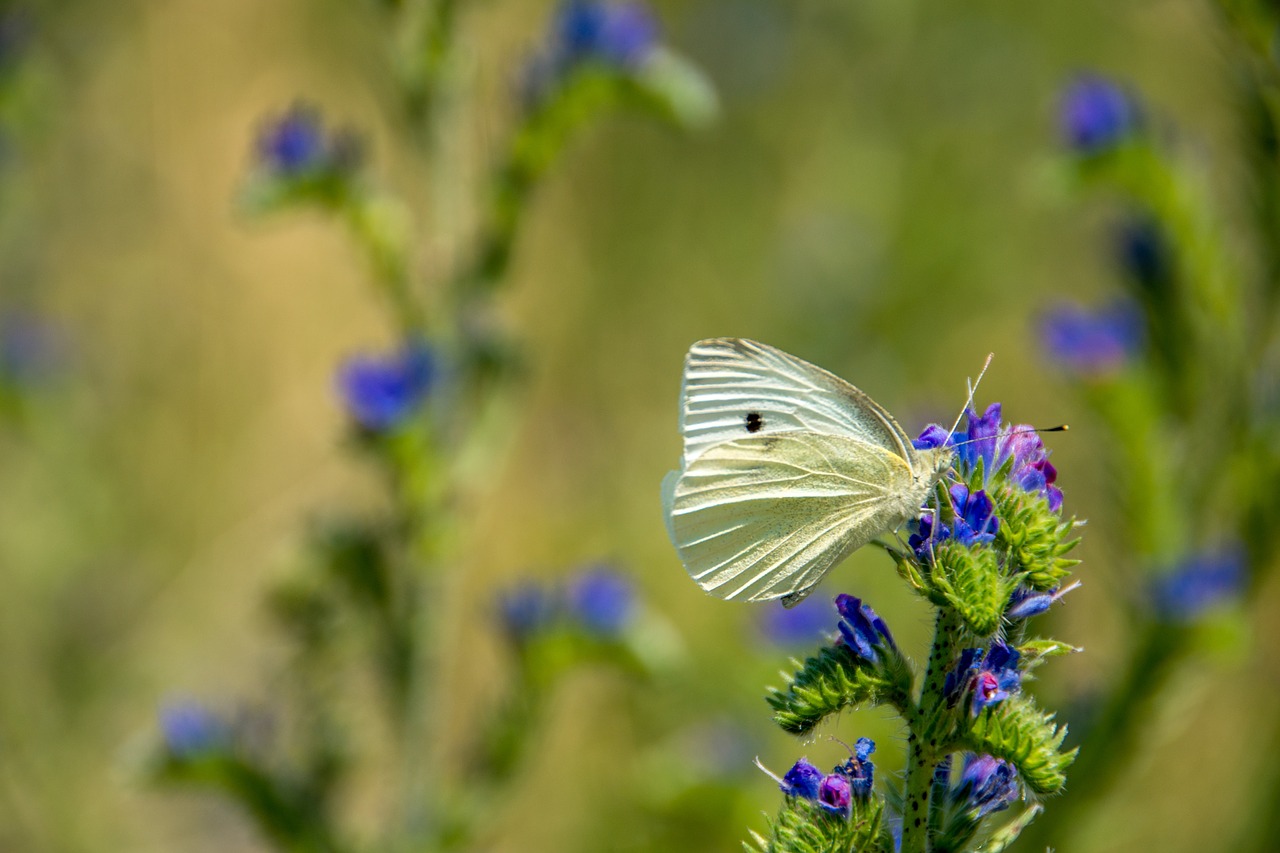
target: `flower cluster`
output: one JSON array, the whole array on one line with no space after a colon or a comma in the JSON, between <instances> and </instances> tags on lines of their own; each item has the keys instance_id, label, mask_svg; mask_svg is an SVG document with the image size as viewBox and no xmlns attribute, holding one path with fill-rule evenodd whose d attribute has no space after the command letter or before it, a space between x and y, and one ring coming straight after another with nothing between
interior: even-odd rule
<instances>
[{"instance_id":1,"label":"flower cluster","mask_svg":"<svg viewBox=\"0 0 1280 853\"><path fill-rule=\"evenodd\" d=\"M602 2L598 0L566 0L556 13L542 49L528 61L522 79L525 100L531 107L543 101L578 69L589 66L624 74L632 74L642 67L659 44L659 28L656 20L644 4L636 2Z\"/></svg>"},{"instance_id":2,"label":"flower cluster","mask_svg":"<svg viewBox=\"0 0 1280 853\"><path fill-rule=\"evenodd\" d=\"M989 648L968 648L962 651L955 666L945 679L943 691L948 703L954 706L966 695L971 695L970 711L974 717L984 709L1001 702L1020 689L1022 676L1018 668L1020 652L1000 641L993 641Z\"/></svg>"},{"instance_id":3,"label":"flower cluster","mask_svg":"<svg viewBox=\"0 0 1280 853\"><path fill-rule=\"evenodd\" d=\"M874 766L869 757L875 750L875 743L866 737L858 739L848 759L825 775L814 765L802 758L780 779L775 778L783 792L789 797L807 801L827 813L846 818L850 817L854 800L866 800L871 794L874 777Z\"/></svg>"}]
</instances>

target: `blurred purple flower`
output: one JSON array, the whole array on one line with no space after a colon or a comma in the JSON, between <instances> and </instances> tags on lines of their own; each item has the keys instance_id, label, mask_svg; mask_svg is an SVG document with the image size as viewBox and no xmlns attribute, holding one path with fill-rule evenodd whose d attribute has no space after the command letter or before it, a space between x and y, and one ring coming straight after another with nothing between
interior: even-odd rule
<instances>
[{"instance_id":1,"label":"blurred purple flower","mask_svg":"<svg viewBox=\"0 0 1280 853\"><path fill-rule=\"evenodd\" d=\"M159 726L166 747L173 756L180 758L190 758L225 748L231 740L231 728L228 723L205 706L195 702L185 700L164 705L159 712Z\"/></svg>"},{"instance_id":2,"label":"blurred purple flower","mask_svg":"<svg viewBox=\"0 0 1280 853\"><path fill-rule=\"evenodd\" d=\"M568 601L570 610L577 620L591 632L602 635L617 635L624 629L634 613L635 596L634 587L628 578L607 567L597 567L581 574L571 582L568 591Z\"/></svg>"},{"instance_id":3,"label":"blurred purple flower","mask_svg":"<svg viewBox=\"0 0 1280 853\"><path fill-rule=\"evenodd\" d=\"M33 388L47 383L58 375L66 361L66 342L61 330L36 315L17 312L0 317L0 382L26 388Z\"/></svg>"},{"instance_id":4,"label":"blurred purple flower","mask_svg":"<svg viewBox=\"0 0 1280 853\"><path fill-rule=\"evenodd\" d=\"M310 104L296 103L281 115L268 121L261 130L257 142L257 158L262 167L270 174L283 179L339 173L353 169L360 160L360 142L354 134L347 130L327 130L324 126L319 110Z\"/></svg>"},{"instance_id":5,"label":"blurred purple flower","mask_svg":"<svg viewBox=\"0 0 1280 853\"><path fill-rule=\"evenodd\" d=\"M806 644L829 636L834 630L834 618L831 606L824 598L813 596L790 608L777 604L771 604L761 609L760 629L763 635L774 644L785 647Z\"/></svg>"},{"instance_id":6,"label":"blurred purple flower","mask_svg":"<svg viewBox=\"0 0 1280 853\"><path fill-rule=\"evenodd\" d=\"M1130 301L1122 300L1092 311L1077 305L1063 304L1047 312L1042 322L1043 344L1053 360L1074 373L1085 376L1099 376L1111 373L1131 362L1141 349L1144 339L1144 321L1140 309Z\"/></svg>"},{"instance_id":7,"label":"blurred purple flower","mask_svg":"<svg viewBox=\"0 0 1280 853\"><path fill-rule=\"evenodd\" d=\"M1166 235L1159 223L1149 216L1133 216L1119 225L1114 232L1114 250L1116 259L1121 268L1146 291L1154 295L1166 292L1173 275L1173 255Z\"/></svg>"},{"instance_id":8,"label":"blurred purple flower","mask_svg":"<svg viewBox=\"0 0 1280 853\"><path fill-rule=\"evenodd\" d=\"M553 50L564 64L595 59L622 67L633 67L644 61L657 43L659 35L657 22L644 4L637 2L608 3L597 0L570 0L560 7L556 17Z\"/></svg>"},{"instance_id":9,"label":"blurred purple flower","mask_svg":"<svg viewBox=\"0 0 1280 853\"><path fill-rule=\"evenodd\" d=\"M438 370L434 353L424 343L412 342L387 355L362 355L349 358L339 369L337 380L339 390L352 417L364 428L375 433L388 431L400 426L421 406L435 385Z\"/></svg>"},{"instance_id":10,"label":"blurred purple flower","mask_svg":"<svg viewBox=\"0 0 1280 853\"><path fill-rule=\"evenodd\" d=\"M1020 798L1021 792L1016 768L1005 761L991 756L966 753L959 783L952 793L953 799L966 805L976 819L992 813L1006 809Z\"/></svg>"},{"instance_id":11,"label":"blurred purple flower","mask_svg":"<svg viewBox=\"0 0 1280 853\"><path fill-rule=\"evenodd\" d=\"M1140 118L1137 106L1126 91L1112 81L1098 75L1080 75L1065 89L1060 103L1059 120L1062 134L1067 144L1078 152L1084 154L1098 154L1115 146L1137 130Z\"/></svg>"},{"instance_id":12,"label":"blurred purple flower","mask_svg":"<svg viewBox=\"0 0 1280 853\"><path fill-rule=\"evenodd\" d=\"M1243 551L1238 545L1199 553L1188 558L1170 572L1156 577L1151 583L1151 597L1153 608L1159 617L1168 621L1185 623L1194 621L1210 609L1237 598L1242 591L1247 577L1247 567Z\"/></svg>"},{"instance_id":13,"label":"blurred purple flower","mask_svg":"<svg viewBox=\"0 0 1280 853\"><path fill-rule=\"evenodd\" d=\"M559 615L560 603L556 595L544 585L531 581L525 581L502 593L497 598L497 605L502 624L510 637L518 644L523 643L539 632L546 629Z\"/></svg>"}]
</instances>

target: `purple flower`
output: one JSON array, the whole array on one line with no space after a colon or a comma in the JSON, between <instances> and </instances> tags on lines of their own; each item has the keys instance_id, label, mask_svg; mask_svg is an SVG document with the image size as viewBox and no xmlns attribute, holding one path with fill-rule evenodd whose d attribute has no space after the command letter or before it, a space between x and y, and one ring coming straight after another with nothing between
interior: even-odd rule
<instances>
[{"instance_id":1,"label":"purple flower","mask_svg":"<svg viewBox=\"0 0 1280 853\"><path fill-rule=\"evenodd\" d=\"M896 651L896 646L887 626L871 607L863 603L859 598L845 594L840 594L835 598L836 608L842 618L838 624L842 642L859 657L873 664L878 662L879 658L877 649L882 646Z\"/></svg>"},{"instance_id":2,"label":"purple flower","mask_svg":"<svg viewBox=\"0 0 1280 853\"><path fill-rule=\"evenodd\" d=\"M231 730L228 724L205 706L191 701L182 701L166 705L159 710L159 726L166 747L173 756L179 758L190 758L224 748L230 743Z\"/></svg>"},{"instance_id":3,"label":"purple flower","mask_svg":"<svg viewBox=\"0 0 1280 853\"><path fill-rule=\"evenodd\" d=\"M502 624L511 638L518 644L524 642L550 625L560 613L560 603L556 595L545 586L531 581L526 581L499 595L497 599L498 610Z\"/></svg>"},{"instance_id":4,"label":"purple flower","mask_svg":"<svg viewBox=\"0 0 1280 853\"><path fill-rule=\"evenodd\" d=\"M603 635L617 635L626 625L634 613L634 588L627 578L605 567L601 567L583 573L572 582L568 590L568 602L571 613L591 632Z\"/></svg>"},{"instance_id":5,"label":"purple flower","mask_svg":"<svg viewBox=\"0 0 1280 853\"><path fill-rule=\"evenodd\" d=\"M848 818L851 814L852 800L852 792L850 780L839 773L832 773L823 778L820 784L817 801L819 806L825 811Z\"/></svg>"},{"instance_id":6,"label":"purple flower","mask_svg":"<svg viewBox=\"0 0 1280 853\"><path fill-rule=\"evenodd\" d=\"M959 783L952 794L955 801L964 802L973 813L975 819L1006 809L1020 798L1021 792L1016 768L1005 761L991 756L966 753Z\"/></svg>"},{"instance_id":7,"label":"purple flower","mask_svg":"<svg viewBox=\"0 0 1280 853\"><path fill-rule=\"evenodd\" d=\"M824 779L824 775L818 768L802 758L796 762L793 766L784 776L780 782L781 789L786 795L816 801L819 795L820 787Z\"/></svg>"},{"instance_id":8,"label":"purple flower","mask_svg":"<svg viewBox=\"0 0 1280 853\"><path fill-rule=\"evenodd\" d=\"M592 0L570 0L561 6L555 21L554 50L565 64L593 59L625 68L635 67L644 61L657 43L659 32L655 19L643 4L635 2L609 3Z\"/></svg>"},{"instance_id":9,"label":"purple flower","mask_svg":"<svg viewBox=\"0 0 1280 853\"><path fill-rule=\"evenodd\" d=\"M836 768L834 772L843 776L848 780L853 796L864 800L870 795L874 780L874 766L869 757L875 750L875 743L867 737L861 737L856 741L853 753L844 763Z\"/></svg>"},{"instance_id":10,"label":"purple flower","mask_svg":"<svg viewBox=\"0 0 1280 853\"><path fill-rule=\"evenodd\" d=\"M400 426L419 408L435 385L437 370L435 355L423 343L410 343L387 355L361 355L350 358L340 368L337 379L340 392L353 418L364 428L375 433L388 431Z\"/></svg>"},{"instance_id":11,"label":"purple flower","mask_svg":"<svg viewBox=\"0 0 1280 853\"><path fill-rule=\"evenodd\" d=\"M1044 592L1032 590L1026 587L1020 587L1012 594L1004 616L1011 621L1024 620L1047 611L1052 604L1068 593L1081 586L1081 582L1077 581L1064 588Z\"/></svg>"},{"instance_id":12,"label":"purple flower","mask_svg":"<svg viewBox=\"0 0 1280 853\"><path fill-rule=\"evenodd\" d=\"M1164 620L1185 623L1194 621L1214 607L1232 600L1240 594L1248 574L1244 552L1237 545L1224 548L1201 552L1186 559L1172 571L1157 577L1151 582L1151 601L1156 614Z\"/></svg>"},{"instance_id":13,"label":"purple flower","mask_svg":"<svg viewBox=\"0 0 1280 853\"><path fill-rule=\"evenodd\" d=\"M921 561L931 562L934 550L941 542L951 539L966 547L992 542L999 527L999 520L994 514L995 504L984 490L971 492L965 484L953 484L949 490L954 517L952 526L935 521L933 513L925 513L918 522L917 531L909 537L908 543Z\"/></svg>"},{"instance_id":14,"label":"purple flower","mask_svg":"<svg viewBox=\"0 0 1280 853\"><path fill-rule=\"evenodd\" d=\"M999 703L1020 689L1021 675L1017 668L1020 656L1018 651L1000 641L993 641L988 649L975 648L965 649L961 654L956 665L944 681L944 691L950 704L955 704L966 692L972 695L971 713L975 716L985 708Z\"/></svg>"},{"instance_id":15,"label":"purple flower","mask_svg":"<svg viewBox=\"0 0 1280 853\"><path fill-rule=\"evenodd\" d=\"M1063 304L1049 311L1041 322L1043 345L1052 359L1072 372L1084 376L1103 376L1114 372L1132 361L1141 350L1145 337L1144 320L1140 309L1129 300L1122 300L1092 311L1077 305Z\"/></svg>"},{"instance_id":16,"label":"purple flower","mask_svg":"<svg viewBox=\"0 0 1280 853\"><path fill-rule=\"evenodd\" d=\"M806 644L829 635L833 629L831 609L826 600L815 596L806 599L790 609L778 604L762 608L760 630L769 641L780 646L790 646Z\"/></svg>"},{"instance_id":17,"label":"purple flower","mask_svg":"<svg viewBox=\"0 0 1280 853\"><path fill-rule=\"evenodd\" d=\"M319 111L309 104L299 103L289 108L284 114L266 123L259 135L257 143L257 156L260 164L267 172L281 178L289 178L339 172L353 168L359 162L359 140L347 130L325 131Z\"/></svg>"},{"instance_id":18,"label":"purple flower","mask_svg":"<svg viewBox=\"0 0 1280 853\"><path fill-rule=\"evenodd\" d=\"M1135 103L1123 89L1113 82L1097 75L1082 75L1069 85L1062 96L1059 115L1061 131L1067 144L1079 153L1088 155L1101 153L1116 146L1135 131L1139 124L1139 115Z\"/></svg>"}]
</instances>

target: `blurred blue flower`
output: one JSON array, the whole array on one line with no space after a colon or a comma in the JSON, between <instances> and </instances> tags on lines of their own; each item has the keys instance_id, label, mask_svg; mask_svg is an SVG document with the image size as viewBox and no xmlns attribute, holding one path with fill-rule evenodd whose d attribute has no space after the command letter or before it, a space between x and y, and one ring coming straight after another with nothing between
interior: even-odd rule
<instances>
[{"instance_id":1,"label":"blurred blue flower","mask_svg":"<svg viewBox=\"0 0 1280 853\"><path fill-rule=\"evenodd\" d=\"M257 157L262 168L271 175L284 179L339 174L357 167L360 157L360 142L352 132L345 130L328 130L324 127L319 110L308 104L298 102L281 115L268 121L261 130L257 142Z\"/></svg>"},{"instance_id":2,"label":"blurred blue flower","mask_svg":"<svg viewBox=\"0 0 1280 853\"><path fill-rule=\"evenodd\" d=\"M656 20L644 4L636 2L607 3L596 0L570 0L561 5L556 17L553 49L564 64L594 59L622 67L633 67L643 62L658 42L659 30Z\"/></svg>"},{"instance_id":3,"label":"blurred blue flower","mask_svg":"<svg viewBox=\"0 0 1280 853\"><path fill-rule=\"evenodd\" d=\"M190 758L225 748L230 742L231 728L225 721L205 706L191 701L180 701L163 706L159 712L159 727L166 747L173 756L180 758Z\"/></svg>"},{"instance_id":4,"label":"blurred blue flower","mask_svg":"<svg viewBox=\"0 0 1280 853\"><path fill-rule=\"evenodd\" d=\"M33 388L45 384L56 377L66 363L66 342L61 331L46 321L32 314L22 313L11 313L0 318L0 383L26 388Z\"/></svg>"},{"instance_id":5,"label":"blurred blue flower","mask_svg":"<svg viewBox=\"0 0 1280 853\"><path fill-rule=\"evenodd\" d=\"M796 762L780 781L780 788L787 795L816 801L824 775L817 767L802 758Z\"/></svg>"},{"instance_id":6,"label":"blurred blue flower","mask_svg":"<svg viewBox=\"0 0 1280 853\"><path fill-rule=\"evenodd\" d=\"M560 602L557 595L544 585L529 580L497 595L497 604L501 622L510 637L517 643L523 643L536 634L546 629L560 614Z\"/></svg>"},{"instance_id":7,"label":"blurred blue flower","mask_svg":"<svg viewBox=\"0 0 1280 853\"><path fill-rule=\"evenodd\" d=\"M865 800L869 797L874 783L874 766L869 757L875 750L875 743L867 737L861 737L856 741L852 756L835 769L835 773L842 775L849 781L851 791L854 797Z\"/></svg>"},{"instance_id":8,"label":"blurred blue flower","mask_svg":"<svg viewBox=\"0 0 1280 853\"><path fill-rule=\"evenodd\" d=\"M1067 144L1081 154L1098 154L1115 146L1137 130L1140 119L1138 108L1127 92L1114 82L1098 75L1081 75L1066 88L1061 99L1059 119L1062 134Z\"/></svg>"},{"instance_id":9,"label":"blurred blue flower","mask_svg":"<svg viewBox=\"0 0 1280 853\"><path fill-rule=\"evenodd\" d=\"M1020 798L1022 792L1015 767L1005 761L991 756L966 753L959 783L952 792L953 800L966 805L975 819L1006 809Z\"/></svg>"},{"instance_id":10,"label":"blurred blue flower","mask_svg":"<svg viewBox=\"0 0 1280 853\"><path fill-rule=\"evenodd\" d=\"M853 595L841 594L836 597L836 608L841 618L838 624L842 641L859 657L872 663L877 663L879 659L877 648L883 646L896 651L896 646L886 624L871 607Z\"/></svg>"},{"instance_id":11,"label":"blurred blue flower","mask_svg":"<svg viewBox=\"0 0 1280 853\"><path fill-rule=\"evenodd\" d=\"M616 635L624 629L634 613L635 595L633 584L626 577L606 567L599 567L582 573L571 582L568 591L568 602L571 614L591 632L603 635Z\"/></svg>"},{"instance_id":12,"label":"blurred blue flower","mask_svg":"<svg viewBox=\"0 0 1280 853\"><path fill-rule=\"evenodd\" d=\"M1210 609L1233 600L1242 592L1247 576L1247 566L1243 550L1236 545L1195 554L1184 561L1171 572L1156 577L1151 583L1150 595L1157 616L1168 621L1184 623L1194 621Z\"/></svg>"},{"instance_id":13,"label":"blurred blue flower","mask_svg":"<svg viewBox=\"0 0 1280 853\"><path fill-rule=\"evenodd\" d=\"M949 703L954 704L966 693L972 694L971 713L975 716L985 708L999 703L1020 689L1021 674L1018 670L1020 655L1017 650L998 640L992 642L988 649L976 648L965 649L961 654L956 665L946 678L944 684L944 691Z\"/></svg>"},{"instance_id":14,"label":"blurred blue flower","mask_svg":"<svg viewBox=\"0 0 1280 853\"><path fill-rule=\"evenodd\" d=\"M1120 300L1108 306L1091 311L1080 306L1065 303L1048 312L1042 322L1042 337L1044 346L1052 359L1074 373L1084 376L1099 376L1114 372L1132 361L1142 348L1145 335L1143 315L1138 306L1127 300Z\"/></svg>"},{"instance_id":15,"label":"blurred blue flower","mask_svg":"<svg viewBox=\"0 0 1280 853\"><path fill-rule=\"evenodd\" d=\"M831 606L824 598L814 596L803 600L798 604L789 608L773 603L761 609L760 631L769 641L780 646L793 646L810 643L831 634L834 630Z\"/></svg>"},{"instance_id":16,"label":"blurred blue flower","mask_svg":"<svg viewBox=\"0 0 1280 853\"><path fill-rule=\"evenodd\" d=\"M410 342L388 355L360 355L349 358L339 369L337 382L340 393L352 417L364 428L373 432L386 432L402 425L423 403L435 385L438 371L435 353L421 342Z\"/></svg>"}]
</instances>

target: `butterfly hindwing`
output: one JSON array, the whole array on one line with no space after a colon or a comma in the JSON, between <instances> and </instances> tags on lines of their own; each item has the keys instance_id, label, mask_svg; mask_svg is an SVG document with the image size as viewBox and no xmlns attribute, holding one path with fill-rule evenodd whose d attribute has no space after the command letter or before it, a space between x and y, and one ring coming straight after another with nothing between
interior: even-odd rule
<instances>
[{"instance_id":1,"label":"butterfly hindwing","mask_svg":"<svg viewBox=\"0 0 1280 853\"><path fill-rule=\"evenodd\" d=\"M922 497L906 459L877 445L852 436L785 432L719 442L663 482L668 528L687 571L704 590L721 598L758 601L790 596L793 603L845 557L885 530L895 527L917 510Z\"/></svg>"},{"instance_id":2,"label":"butterfly hindwing","mask_svg":"<svg viewBox=\"0 0 1280 853\"><path fill-rule=\"evenodd\" d=\"M715 338L694 343L686 359L681 402L681 429L684 441L684 461L686 465L712 446L728 440L786 432L801 432L854 437L898 455L909 463L912 458L910 440L887 412L854 386L825 370L767 345L738 338Z\"/></svg>"}]
</instances>

